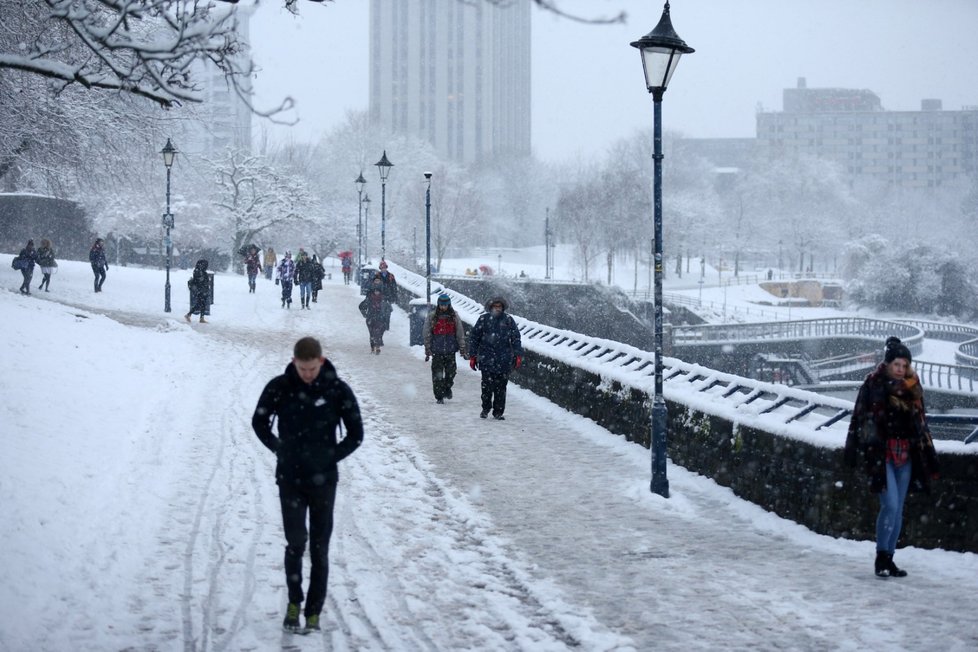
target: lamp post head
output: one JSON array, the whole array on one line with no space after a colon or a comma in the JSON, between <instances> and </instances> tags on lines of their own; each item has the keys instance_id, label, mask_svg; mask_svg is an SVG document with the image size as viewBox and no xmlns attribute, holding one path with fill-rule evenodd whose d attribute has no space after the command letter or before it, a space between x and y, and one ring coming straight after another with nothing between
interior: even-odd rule
<instances>
[{"instance_id":1,"label":"lamp post head","mask_svg":"<svg viewBox=\"0 0 978 652\"><path fill-rule=\"evenodd\" d=\"M390 170L393 165L386 157L386 150L384 150L381 160L375 164L378 168L382 182L386 182L390 172Z\"/></svg>"},{"instance_id":2,"label":"lamp post head","mask_svg":"<svg viewBox=\"0 0 978 652\"><path fill-rule=\"evenodd\" d=\"M431 178L433 173L431 172L427 172L427 171L423 173L423 174L426 180L430 181Z\"/></svg>"},{"instance_id":3,"label":"lamp post head","mask_svg":"<svg viewBox=\"0 0 978 652\"><path fill-rule=\"evenodd\" d=\"M363 203L367 205L367 208L369 208L369 204L371 203L371 200L368 195L365 194L363 198Z\"/></svg>"},{"instance_id":4,"label":"lamp post head","mask_svg":"<svg viewBox=\"0 0 978 652\"><path fill-rule=\"evenodd\" d=\"M359 192L363 192L364 187L367 182L364 178L363 179L362 170L355 181Z\"/></svg>"},{"instance_id":5,"label":"lamp post head","mask_svg":"<svg viewBox=\"0 0 978 652\"><path fill-rule=\"evenodd\" d=\"M630 45L640 50L646 81L647 88L650 93L657 91L661 93L665 91L682 54L692 54L695 50L687 45L676 33L671 22L669 1L665 5L659 22L653 30Z\"/></svg>"},{"instance_id":6,"label":"lamp post head","mask_svg":"<svg viewBox=\"0 0 978 652\"><path fill-rule=\"evenodd\" d=\"M168 137L167 143L161 151L163 158L164 164L167 169L171 168L175 158L175 155L178 151L172 144L170 139Z\"/></svg>"}]
</instances>

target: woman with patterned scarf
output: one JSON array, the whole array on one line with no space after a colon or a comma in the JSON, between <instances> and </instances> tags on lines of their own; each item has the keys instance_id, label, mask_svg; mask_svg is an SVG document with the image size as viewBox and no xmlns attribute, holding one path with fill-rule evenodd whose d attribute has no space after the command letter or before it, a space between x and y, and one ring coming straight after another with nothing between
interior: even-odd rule
<instances>
[{"instance_id":1,"label":"woman with patterned scarf","mask_svg":"<svg viewBox=\"0 0 978 652\"><path fill-rule=\"evenodd\" d=\"M870 490L880 495L880 509L876 525L876 547L875 574L880 577L903 577L908 574L894 564L893 557L902 526L904 501L910 488L925 491L929 489L929 481L938 477L938 463L935 448L926 422L922 388L918 377L910 366L912 359L909 349L896 336L886 339L883 363L867 376L859 391L851 419L845 447L845 461L851 468L857 465L861 454L869 480Z\"/></svg>"}]
</instances>

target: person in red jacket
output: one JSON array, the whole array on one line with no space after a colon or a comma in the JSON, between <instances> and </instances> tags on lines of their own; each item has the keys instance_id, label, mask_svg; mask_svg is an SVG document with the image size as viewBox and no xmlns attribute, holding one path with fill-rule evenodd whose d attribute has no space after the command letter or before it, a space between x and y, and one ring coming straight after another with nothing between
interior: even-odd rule
<instances>
[{"instance_id":1,"label":"person in red jacket","mask_svg":"<svg viewBox=\"0 0 978 652\"><path fill-rule=\"evenodd\" d=\"M285 573L289 600L283 626L288 631L298 631L301 605L305 597L306 630L320 630L319 619L326 597L328 570L328 549L333 526L333 512L339 475L337 465L359 447L363 439L363 427L357 400L351 388L339 378L333 365L324 357L320 342L313 337L302 337L294 346L294 356L283 374L271 380L263 390L252 419L252 426L260 441L277 456L276 479L279 489L285 537ZM302 566L307 534L306 523L307 515L311 565L308 594L304 596L302 586ZM346 428L346 436L338 441L337 432L341 425ZM273 434L272 423L277 419L278 437Z\"/></svg>"},{"instance_id":2,"label":"person in red jacket","mask_svg":"<svg viewBox=\"0 0 978 652\"><path fill-rule=\"evenodd\" d=\"M423 329L425 353L425 362L431 360L431 368L433 392L437 403L442 404L445 399L451 399L454 379L457 373L456 353L467 359L464 328L461 319L452 306L450 296L443 292L438 298L435 310L428 312Z\"/></svg>"}]
</instances>

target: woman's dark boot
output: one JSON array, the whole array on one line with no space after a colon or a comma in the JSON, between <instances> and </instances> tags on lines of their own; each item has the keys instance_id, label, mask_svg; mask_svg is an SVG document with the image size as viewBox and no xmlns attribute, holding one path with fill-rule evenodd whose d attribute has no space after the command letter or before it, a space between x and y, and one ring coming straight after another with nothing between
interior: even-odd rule
<instances>
[{"instance_id":1,"label":"woman's dark boot","mask_svg":"<svg viewBox=\"0 0 978 652\"><path fill-rule=\"evenodd\" d=\"M875 562L875 574L879 577L889 577L890 573L889 564L892 563L890 556L885 552L881 551L877 551Z\"/></svg>"},{"instance_id":2,"label":"woman's dark boot","mask_svg":"<svg viewBox=\"0 0 978 652\"><path fill-rule=\"evenodd\" d=\"M893 559L893 555L888 553L887 556L887 568L891 577L907 577L907 572L899 568L894 564Z\"/></svg>"}]
</instances>

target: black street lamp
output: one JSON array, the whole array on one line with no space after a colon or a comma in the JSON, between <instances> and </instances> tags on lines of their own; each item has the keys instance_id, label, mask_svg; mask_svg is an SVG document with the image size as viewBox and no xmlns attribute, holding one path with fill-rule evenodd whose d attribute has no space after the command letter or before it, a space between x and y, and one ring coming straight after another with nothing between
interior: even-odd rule
<instances>
[{"instance_id":1,"label":"black street lamp","mask_svg":"<svg viewBox=\"0 0 978 652\"><path fill-rule=\"evenodd\" d=\"M378 168L382 184L382 213L381 236L382 254L381 259L385 261L386 253L386 237L385 233L386 223L386 182L390 173L390 170L393 165L386 157L386 150L384 150L381 160L375 164Z\"/></svg>"},{"instance_id":2,"label":"black street lamp","mask_svg":"<svg viewBox=\"0 0 978 652\"><path fill-rule=\"evenodd\" d=\"M170 209L171 170L177 151L169 138L161 152L166 170L166 212L163 216L162 223L166 230L165 240L166 254L166 266L165 299L164 312L171 313L171 290L170 277L172 246L171 231L174 226L174 217Z\"/></svg>"},{"instance_id":3,"label":"black street lamp","mask_svg":"<svg viewBox=\"0 0 978 652\"><path fill-rule=\"evenodd\" d=\"M363 244L364 257L368 263L370 262L369 251L369 211L371 200L368 195L365 194L362 199L362 204L364 209Z\"/></svg>"},{"instance_id":4,"label":"black street lamp","mask_svg":"<svg viewBox=\"0 0 978 652\"><path fill-rule=\"evenodd\" d=\"M431 182L432 172L423 172L424 176L427 182L425 197L425 203L426 215L425 219L426 237L426 291L427 303L430 311L431 299Z\"/></svg>"},{"instance_id":5,"label":"black street lamp","mask_svg":"<svg viewBox=\"0 0 978 652\"><path fill-rule=\"evenodd\" d=\"M362 257L363 243L363 230L362 223L363 201L363 192L366 182L362 175L362 170L355 181L358 192L358 214L357 235L358 239L357 262L357 272L358 278L360 269L363 263Z\"/></svg>"},{"instance_id":6,"label":"black street lamp","mask_svg":"<svg viewBox=\"0 0 978 652\"><path fill-rule=\"evenodd\" d=\"M676 33L671 23L669 2L667 0L658 24L652 31L630 45L640 50L647 89L653 98L654 110L654 169L653 184L654 202L654 339L655 373L650 445L652 474L650 489L654 493L668 498L669 490L666 467L667 447L667 410L663 392L663 318L662 295L663 270L662 223L662 150L661 105L663 95L682 54L695 52Z\"/></svg>"}]
</instances>

